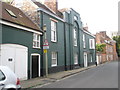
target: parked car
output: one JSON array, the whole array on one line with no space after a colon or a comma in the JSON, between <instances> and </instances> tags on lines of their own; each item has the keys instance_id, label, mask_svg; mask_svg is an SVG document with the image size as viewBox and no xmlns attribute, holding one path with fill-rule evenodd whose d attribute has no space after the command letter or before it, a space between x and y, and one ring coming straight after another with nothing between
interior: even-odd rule
<instances>
[{"instance_id":1,"label":"parked car","mask_svg":"<svg viewBox=\"0 0 120 90\"><path fill-rule=\"evenodd\" d=\"M16 90L21 89L19 77L18 79L17 77L11 69L6 66L0 66L0 90L4 89L7 90L5 89L10 90Z\"/></svg>"}]
</instances>

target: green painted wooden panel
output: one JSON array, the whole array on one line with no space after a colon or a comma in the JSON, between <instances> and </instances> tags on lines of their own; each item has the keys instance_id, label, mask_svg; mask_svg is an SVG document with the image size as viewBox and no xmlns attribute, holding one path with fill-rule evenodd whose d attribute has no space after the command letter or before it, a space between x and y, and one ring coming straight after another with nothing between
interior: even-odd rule
<instances>
[{"instance_id":1,"label":"green painted wooden panel","mask_svg":"<svg viewBox=\"0 0 120 90\"><path fill-rule=\"evenodd\" d=\"M46 24L47 28L47 33L46 31L47 37L49 44L50 49L48 51L48 66L50 69L51 65L51 61L52 63L51 58L52 60L51 56L52 51L53 52L57 52L58 54L58 58L56 59L58 59L57 63L58 61L58 66L64 66L65 63L64 56L65 58L64 54L65 56L64 49L64 23L58 20L53 17L50 16L46 14L44 14L43 17L42 21L43 19L43 25ZM51 39L51 19L50 18L54 19L58 21L57 24L57 30L56 28L57 32L56 30L57 34L57 42L52 42Z\"/></svg>"},{"instance_id":2,"label":"green painted wooden panel","mask_svg":"<svg viewBox=\"0 0 120 90\"><path fill-rule=\"evenodd\" d=\"M12 44L17 44L22 45L28 47L28 73L30 69L30 64L31 54L33 53L37 53L41 55L41 49L35 49L32 47L33 43L33 33L31 32L24 31L20 29L15 28L3 25L2 28L3 32L2 30L2 38L3 42L1 43L5 44L9 44L7 43Z\"/></svg>"}]
</instances>

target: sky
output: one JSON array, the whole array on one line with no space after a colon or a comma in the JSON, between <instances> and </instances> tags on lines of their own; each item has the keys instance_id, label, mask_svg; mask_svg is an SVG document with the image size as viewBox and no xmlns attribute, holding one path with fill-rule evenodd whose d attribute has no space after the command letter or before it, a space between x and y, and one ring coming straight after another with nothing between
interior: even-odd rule
<instances>
[{"instance_id":1,"label":"sky","mask_svg":"<svg viewBox=\"0 0 120 90\"><path fill-rule=\"evenodd\" d=\"M108 35L111 31L118 31L118 3L120 0L58 0L58 3L59 9L67 7L65 8L72 8L79 13L82 21L85 26L86 24L87 23L89 31L94 34L97 32L102 31L107 31Z\"/></svg>"}]
</instances>

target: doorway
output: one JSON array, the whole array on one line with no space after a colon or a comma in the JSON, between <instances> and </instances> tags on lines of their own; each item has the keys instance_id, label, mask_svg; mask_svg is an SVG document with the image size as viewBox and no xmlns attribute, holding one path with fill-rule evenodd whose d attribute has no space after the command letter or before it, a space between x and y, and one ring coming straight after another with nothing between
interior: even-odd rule
<instances>
[{"instance_id":1,"label":"doorway","mask_svg":"<svg viewBox=\"0 0 120 90\"><path fill-rule=\"evenodd\" d=\"M31 67L32 74L32 77L30 78L35 78L40 76L40 55L38 54L32 54L32 63L31 61L32 65L32 69Z\"/></svg>"},{"instance_id":2,"label":"doorway","mask_svg":"<svg viewBox=\"0 0 120 90\"><path fill-rule=\"evenodd\" d=\"M88 65L87 58L87 54L88 53L84 52L84 67L87 67Z\"/></svg>"}]
</instances>

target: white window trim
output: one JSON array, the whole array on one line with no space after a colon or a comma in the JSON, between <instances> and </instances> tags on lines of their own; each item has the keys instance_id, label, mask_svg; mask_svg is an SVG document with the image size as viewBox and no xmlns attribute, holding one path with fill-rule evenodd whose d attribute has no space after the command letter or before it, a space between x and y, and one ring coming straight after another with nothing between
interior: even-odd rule
<instances>
[{"instance_id":1,"label":"white window trim","mask_svg":"<svg viewBox=\"0 0 120 90\"><path fill-rule=\"evenodd\" d=\"M57 52L52 52L51 55L51 66L53 67L57 66L57 56ZM52 64L52 60L55 59L56 59L56 64ZM53 53L55 53L56 54L56 58L53 58Z\"/></svg>"},{"instance_id":2,"label":"white window trim","mask_svg":"<svg viewBox=\"0 0 120 90\"><path fill-rule=\"evenodd\" d=\"M74 63L75 65L78 64L78 55L76 52L74 55ZM77 60L75 60L76 58Z\"/></svg>"},{"instance_id":3,"label":"white window trim","mask_svg":"<svg viewBox=\"0 0 120 90\"><path fill-rule=\"evenodd\" d=\"M73 41L74 42L74 46L77 46L77 30L75 28L73 29L73 34L74 35L73 38L75 39ZM75 34L76 34L76 35ZM76 36L76 37L75 37Z\"/></svg>"},{"instance_id":4,"label":"white window trim","mask_svg":"<svg viewBox=\"0 0 120 90\"><path fill-rule=\"evenodd\" d=\"M55 24L53 28L55 29L52 29L52 24L51 27L51 41L53 42L57 42L57 29L56 31L57 27L57 22L56 22L52 20L51 21L51 25L53 21L54 25ZM55 32L55 34L52 34L52 32ZM53 39L55 36L55 40ZM53 35L53 36L52 37L52 35Z\"/></svg>"},{"instance_id":5,"label":"white window trim","mask_svg":"<svg viewBox=\"0 0 120 90\"><path fill-rule=\"evenodd\" d=\"M33 36L33 42L38 42L39 43L39 47L36 46L38 45L34 46L33 44L33 48L37 48L40 49L40 34L38 34L34 33ZM35 39L37 40L34 40L34 35L39 35L39 40Z\"/></svg>"}]
</instances>

